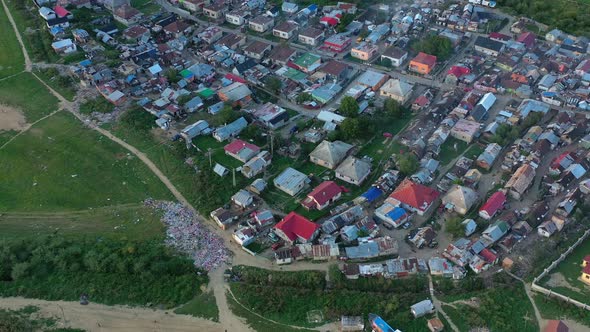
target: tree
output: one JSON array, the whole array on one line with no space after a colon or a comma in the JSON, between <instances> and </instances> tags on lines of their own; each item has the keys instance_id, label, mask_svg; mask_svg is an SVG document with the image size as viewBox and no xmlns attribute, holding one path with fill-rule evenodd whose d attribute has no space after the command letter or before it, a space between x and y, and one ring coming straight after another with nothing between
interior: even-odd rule
<instances>
[{"instance_id":1,"label":"tree","mask_svg":"<svg viewBox=\"0 0 590 332\"><path fill-rule=\"evenodd\" d=\"M401 118L403 114L403 110L400 104L396 100L389 98L387 98L384 103L383 110L384 113L389 116L399 119Z\"/></svg>"},{"instance_id":2,"label":"tree","mask_svg":"<svg viewBox=\"0 0 590 332\"><path fill-rule=\"evenodd\" d=\"M343 116L353 118L358 116L359 114L359 106L357 101L353 97L349 96L345 96L342 100L339 109L340 112Z\"/></svg>"},{"instance_id":3,"label":"tree","mask_svg":"<svg viewBox=\"0 0 590 332\"><path fill-rule=\"evenodd\" d=\"M177 98L177 103L182 106L183 106L187 103L192 99L192 96L189 94L184 94Z\"/></svg>"},{"instance_id":4,"label":"tree","mask_svg":"<svg viewBox=\"0 0 590 332\"><path fill-rule=\"evenodd\" d=\"M354 139L360 137L362 134L362 129L360 125L360 121L358 119L354 118L346 118L340 125L340 132L342 135L344 139Z\"/></svg>"},{"instance_id":5,"label":"tree","mask_svg":"<svg viewBox=\"0 0 590 332\"><path fill-rule=\"evenodd\" d=\"M231 122L237 119L237 115L238 115L233 109L232 105L228 103L225 103L223 108L219 113L218 117L220 125L221 124L226 124Z\"/></svg>"},{"instance_id":6,"label":"tree","mask_svg":"<svg viewBox=\"0 0 590 332\"><path fill-rule=\"evenodd\" d=\"M446 222L446 232L453 236L453 238L457 238L461 237L465 235L465 231L461 218L457 217L454 217L447 221Z\"/></svg>"},{"instance_id":7,"label":"tree","mask_svg":"<svg viewBox=\"0 0 590 332\"><path fill-rule=\"evenodd\" d=\"M271 76L266 80L266 84L265 84L268 89L269 90L274 93L277 94L281 91L282 87L282 81L278 78L275 76Z\"/></svg>"},{"instance_id":8,"label":"tree","mask_svg":"<svg viewBox=\"0 0 590 332\"><path fill-rule=\"evenodd\" d=\"M165 75L168 80L169 81L173 83L178 83L176 82L180 81L180 77L178 75L178 71L174 69L170 68L171 69L166 70Z\"/></svg>"},{"instance_id":9,"label":"tree","mask_svg":"<svg viewBox=\"0 0 590 332\"><path fill-rule=\"evenodd\" d=\"M345 13L340 19L340 21L338 25L336 27L336 31L340 33L345 31L347 26L353 21L355 17L353 14Z\"/></svg>"},{"instance_id":10,"label":"tree","mask_svg":"<svg viewBox=\"0 0 590 332\"><path fill-rule=\"evenodd\" d=\"M415 42L413 45L414 50L436 56L440 60L445 60L451 55L453 51L453 47L452 43L449 38L437 35L432 35Z\"/></svg>"},{"instance_id":11,"label":"tree","mask_svg":"<svg viewBox=\"0 0 590 332\"><path fill-rule=\"evenodd\" d=\"M299 104L301 104L305 102L313 100L311 94L304 92L302 92L297 96L296 101Z\"/></svg>"},{"instance_id":12,"label":"tree","mask_svg":"<svg viewBox=\"0 0 590 332\"><path fill-rule=\"evenodd\" d=\"M400 171L401 172L406 175L410 175L415 173L418 169L419 168L419 164L418 160L415 155L410 153L405 153L407 154L402 154L398 157L397 164L398 167Z\"/></svg>"}]
</instances>

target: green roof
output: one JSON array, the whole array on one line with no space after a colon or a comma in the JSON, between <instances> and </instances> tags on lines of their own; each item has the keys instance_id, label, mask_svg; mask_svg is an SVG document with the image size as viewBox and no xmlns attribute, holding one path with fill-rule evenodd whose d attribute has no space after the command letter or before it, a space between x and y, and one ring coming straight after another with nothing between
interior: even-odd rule
<instances>
[{"instance_id":1,"label":"green roof","mask_svg":"<svg viewBox=\"0 0 590 332\"><path fill-rule=\"evenodd\" d=\"M209 98L214 95L215 95L215 91L209 88L206 88L199 91L198 92L199 96L200 96L204 98Z\"/></svg>"},{"instance_id":2,"label":"green roof","mask_svg":"<svg viewBox=\"0 0 590 332\"><path fill-rule=\"evenodd\" d=\"M297 66L304 68L306 68L320 60L321 60L321 57L317 55L310 53L305 53L296 59L294 62Z\"/></svg>"},{"instance_id":3,"label":"green roof","mask_svg":"<svg viewBox=\"0 0 590 332\"><path fill-rule=\"evenodd\" d=\"M282 75L285 76L285 77L295 81L299 81L304 79L308 76L306 74L293 68L289 67L285 73Z\"/></svg>"}]
</instances>

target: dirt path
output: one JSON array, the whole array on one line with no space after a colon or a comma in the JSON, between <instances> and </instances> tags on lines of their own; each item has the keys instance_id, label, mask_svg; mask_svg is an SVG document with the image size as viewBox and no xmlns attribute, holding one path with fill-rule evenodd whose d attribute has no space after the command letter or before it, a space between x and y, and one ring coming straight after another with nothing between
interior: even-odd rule
<instances>
[{"instance_id":1,"label":"dirt path","mask_svg":"<svg viewBox=\"0 0 590 332\"><path fill-rule=\"evenodd\" d=\"M431 275L429 273L428 275L429 289L431 297L431 299L437 311L437 313L439 313L446 319L450 326L449 327L452 331L456 331L456 332L460 331L443 309L441 304L447 304L437 299L434 294L434 288ZM454 307L453 305L450 306Z\"/></svg>"},{"instance_id":2,"label":"dirt path","mask_svg":"<svg viewBox=\"0 0 590 332\"><path fill-rule=\"evenodd\" d=\"M76 302L58 301L47 301L12 297L0 299L0 308L13 310L17 310L30 305L40 307L39 314L44 317L53 317L58 319L58 327L71 327L83 329L87 331L122 331L137 332L160 331L174 331L180 332L209 331L214 332L226 330L220 324L205 319L201 319L186 315L176 315L170 311L156 310L118 306L109 306L91 303L85 307Z\"/></svg>"},{"instance_id":3,"label":"dirt path","mask_svg":"<svg viewBox=\"0 0 590 332\"><path fill-rule=\"evenodd\" d=\"M59 109L39 119L32 123L28 123L24 125L18 133L13 136L6 142L2 145L0 146L0 150L2 149L10 143L15 139L21 135L25 133L30 129L36 124L52 116L61 110Z\"/></svg>"},{"instance_id":4,"label":"dirt path","mask_svg":"<svg viewBox=\"0 0 590 332\"><path fill-rule=\"evenodd\" d=\"M9 20L12 26L18 41L21 47L24 58L25 64L25 71L31 72L32 68L32 63L30 59L29 55L25 47L20 33L15 22L9 9L6 5L5 0L2 0L2 4Z\"/></svg>"},{"instance_id":5,"label":"dirt path","mask_svg":"<svg viewBox=\"0 0 590 332\"><path fill-rule=\"evenodd\" d=\"M505 271L508 275L521 282L525 288L525 292L534 309L535 317L537 321L540 328L544 328L544 327L547 323L545 319L543 319L539 311L533 298L531 289L531 285L527 283L521 278L508 271Z\"/></svg>"}]
</instances>

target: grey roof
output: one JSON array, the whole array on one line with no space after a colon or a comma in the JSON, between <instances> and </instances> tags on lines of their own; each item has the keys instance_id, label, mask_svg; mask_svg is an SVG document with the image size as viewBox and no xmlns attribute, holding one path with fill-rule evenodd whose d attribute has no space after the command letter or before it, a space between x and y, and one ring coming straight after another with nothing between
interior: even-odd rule
<instances>
[{"instance_id":1,"label":"grey roof","mask_svg":"<svg viewBox=\"0 0 590 332\"><path fill-rule=\"evenodd\" d=\"M245 206L249 205L252 201L252 195L247 191L242 189L232 196L232 201L241 206Z\"/></svg>"},{"instance_id":2,"label":"grey roof","mask_svg":"<svg viewBox=\"0 0 590 332\"><path fill-rule=\"evenodd\" d=\"M365 242L359 243L359 245L355 247L345 247L346 254L349 259L365 259L379 256L379 248L378 243L372 241L370 242Z\"/></svg>"},{"instance_id":3,"label":"grey roof","mask_svg":"<svg viewBox=\"0 0 590 332\"><path fill-rule=\"evenodd\" d=\"M221 176L227 175L228 171L226 168L219 164L216 164L213 171L218 175Z\"/></svg>"},{"instance_id":4,"label":"grey roof","mask_svg":"<svg viewBox=\"0 0 590 332\"><path fill-rule=\"evenodd\" d=\"M234 101L238 101L252 94L248 86L242 83L238 82L233 83L220 89L219 92L227 96L228 99Z\"/></svg>"},{"instance_id":5,"label":"grey roof","mask_svg":"<svg viewBox=\"0 0 590 332\"><path fill-rule=\"evenodd\" d=\"M431 300L424 300L422 301L417 303L411 306L411 312L415 315L413 316L419 317L431 312L435 309Z\"/></svg>"},{"instance_id":6,"label":"grey roof","mask_svg":"<svg viewBox=\"0 0 590 332\"><path fill-rule=\"evenodd\" d=\"M447 193L442 199L443 204L450 203L457 207L467 210L469 210L477 200L478 196L476 192L470 188L462 186L456 185L451 189Z\"/></svg>"},{"instance_id":7,"label":"grey roof","mask_svg":"<svg viewBox=\"0 0 590 332\"><path fill-rule=\"evenodd\" d=\"M297 187L302 181L308 181L308 177L304 174L295 169L288 167L278 176L273 181L275 185L280 187L289 189Z\"/></svg>"},{"instance_id":8,"label":"grey roof","mask_svg":"<svg viewBox=\"0 0 590 332\"><path fill-rule=\"evenodd\" d=\"M381 88L382 91L385 91L392 94L403 97L405 96L412 91L413 87L414 86L404 81L397 79L391 79L385 83Z\"/></svg>"},{"instance_id":9,"label":"grey roof","mask_svg":"<svg viewBox=\"0 0 590 332\"><path fill-rule=\"evenodd\" d=\"M232 136L233 135L237 135L242 130L247 127L248 123L244 117L240 117L240 118L229 124L225 126L219 128L215 131L215 135L218 139L222 141Z\"/></svg>"},{"instance_id":10,"label":"grey roof","mask_svg":"<svg viewBox=\"0 0 590 332\"><path fill-rule=\"evenodd\" d=\"M387 76L386 74L381 73L369 70L367 71L366 71L357 79L357 83L367 86L372 87L378 84L383 78Z\"/></svg>"},{"instance_id":11,"label":"grey roof","mask_svg":"<svg viewBox=\"0 0 590 332\"><path fill-rule=\"evenodd\" d=\"M336 173L345 176L354 180L359 181L365 178L370 172L371 168L371 164L364 160L350 156L345 160L344 160L340 166L336 169Z\"/></svg>"},{"instance_id":12,"label":"grey roof","mask_svg":"<svg viewBox=\"0 0 590 332\"><path fill-rule=\"evenodd\" d=\"M345 158L347 154L353 146L347 143L341 141L337 141L331 142L324 140L310 153L310 157L316 158L324 161L329 163L333 165L337 165Z\"/></svg>"}]
</instances>

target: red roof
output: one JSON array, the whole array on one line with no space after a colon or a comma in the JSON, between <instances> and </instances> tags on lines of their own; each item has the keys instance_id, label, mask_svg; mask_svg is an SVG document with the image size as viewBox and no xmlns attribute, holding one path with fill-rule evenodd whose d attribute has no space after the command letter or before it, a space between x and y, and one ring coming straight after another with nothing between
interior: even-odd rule
<instances>
[{"instance_id":1,"label":"red roof","mask_svg":"<svg viewBox=\"0 0 590 332\"><path fill-rule=\"evenodd\" d=\"M231 73L227 73L224 77L234 82L238 82L246 85L247 81L239 76L236 75Z\"/></svg>"},{"instance_id":2,"label":"red roof","mask_svg":"<svg viewBox=\"0 0 590 332\"><path fill-rule=\"evenodd\" d=\"M66 9L64 7L57 5L59 6L55 6L54 11L59 18L64 17L70 14L70 12Z\"/></svg>"},{"instance_id":3,"label":"red roof","mask_svg":"<svg viewBox=\"0 0 590 332\"><path fill-rule=\"evenodd\" d=\"M431 68L435 66L438 57L421 52L411 61L427 65Z\"/></svg>"},{"instance_id":4,"label":"red roof","mask_svg":"<svg viewBox=\"0 0 590 332\"><path fill-rule=\"evenodd\" d=\"M390 196L404 204L405 204L421 211L425 211L439 196L439 192L433 189L420 184L415 183L407 179L402 182Z\"/></svg>"},{"instance_id":5,"label":"red roof","mask_svg":"<svg viewBox=\"0 0 590 332\"><path fill-rule=\"evenodd\" d=\"M586 255L583 259L584 262L590 263L590 255Z\"/></svg>"},{"instance_id":6,"label":"red roof","mask_svg":"<svg viewBox=\"0 0 590 332\"><path fill-rule=\"evenodd\" d=\"M544 330L544 332L567 332L570 330L567 326L563 321L559 320L549 320Z\"/></svg>"},{"instance_id":7,"label":"red roof","mask_svg":"<svg viewBox=\"0 0 590 332\"><path fill-rule=\"evenodd\" d=\"M486 211L489 216L493 216L506 202L506 196L503 192L499 191L491 195L489 199L486 202L480 209L480 211Z\"/></svg>"},{"instance_id":8,"label":"red roof","mask_svg":"<svg viewBox=\"0 0 590 332\"><path fill-rule=\"evenodd\" d=\"M466 67L462 66L452 66L447 73L447 74L451 74L458 78L459 78L470 73L470 69Z\"/></svg>"},{"instance_id":9,"label":"red roof","mask_svg":"<svg viewBox=\"0 0 590 332\"><path fill-rule=\"evenodd\" d=\"M247 148L253 151L257 152L261 149L258 146L251 144L239 139L236 139L230 143L225 146L224 149L225 151L230 153L235 154L239 153L242 149Z\"/></svg>"},{"instance_id":10,"label":"red roof","mask_svg":"<svg viewBox=\"0 0 590 332\"><path fill-rule=\"evenodd\" d=\"M511 39L510 36L508 36L504 34L496 32L493 32L489 34L489 38L492 39L500 40L504 40L506 41Z\"/></svg>"},{"instance_id":11,"label":"red roof","mask_svg":"<svg viewBox=\"0 0 590 332\"><path fill-rule=\"evenodd\" d=\"M582 272L585 274L589 274L590 276L590 264L589 264L584 267Z\"/></svg>"},{"instance_id":12,"label":"red roof","mask_svg":"<svg viewBox=\"0 0 590 332\"><path fill-rule=\"evenodd\" d=\"M313 190L308 196L312 198L321 206L342 192L341 187L333 181L324 181Z\"/></svg>"},{"instance_id":13,"label":"red roof","mask_svg":"<svg viewBox=\"0 0 590 332\"><path fill-rule=\"evenodd\" d=\"M570 156L570 152L564 152L553 160L550 167L552 169L558 169L561 167L561 163L566 157Z\"/></svg>"},{"instance_id":14,"label":"red roof","mask_svg":"<svg viewBox=\"0 0 590 332\"><path fill-rule=\"evenodd\" d=\"M491 251L489 249L485 248L479 254L488 264L492 264L493 262L497 260L498 256Z\"/></svg>"},{"instance_id":15,"label":"red roof","mask_svg":"<svg viewBox=\"0 0 590 332\"><path fill-rule=\"evenodd\" d=\"M429 103L429 99L424 96L425 95L421 95L415 100L414 104L416 104L421 107L423 107Z\"/></svg>"},{"instance_id":16,"label":"red roof","mask_svg":"<svg viewBox=\"0 0 590 332\"><path fill-rule=\"evenodd\" d=\"M331 17L325 16L321 18L320 21L321 22L325 23L331 26L336 26L339 22L337 18L333 17Z\"/></svg>"},{"instance_id":17,"label":"red roof","mask_svg":"<svg viewBox=\"0 0 590 332\"><path fill-rule=\"evenodd\" d=\"M320 226L312 222L306 218L294 212L291 212L286 216L278 223L273 227L280 230L292 241L295 241L299 237L310 240L313 235L320 227Z\"/></svg>"},{"instance_id":18,"label":"red roof","mask_svg":"<svg viewBox=\"0 0 590 332\"><path fill-rule=\"evenodd\" d=\"M535 34L534 34L530 32L524 32L526 33L522 33L518 38L517 41L522 43L526 45L527 47L531 47L534 43L536 38Z\"/></svg>"}]
</instances>

